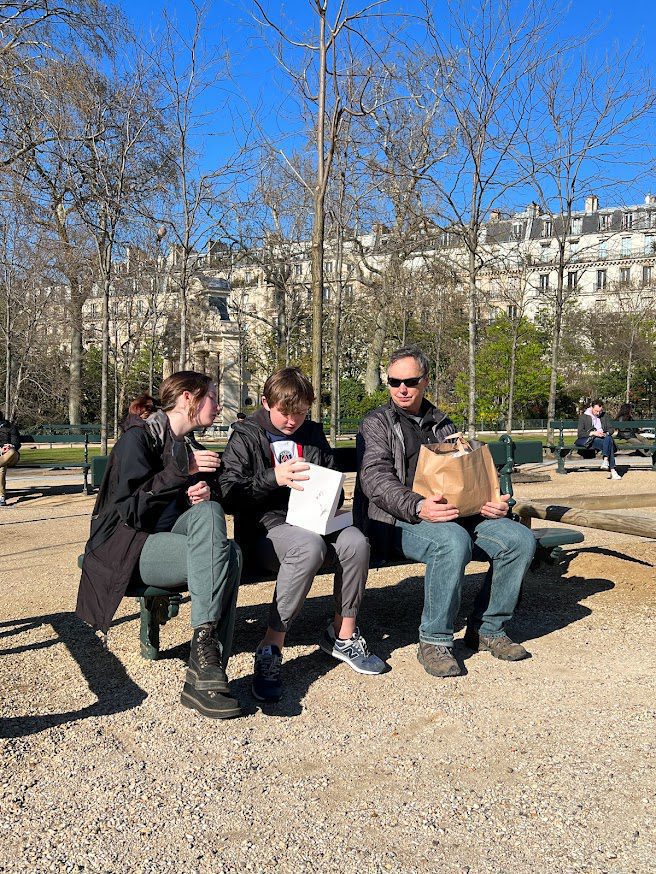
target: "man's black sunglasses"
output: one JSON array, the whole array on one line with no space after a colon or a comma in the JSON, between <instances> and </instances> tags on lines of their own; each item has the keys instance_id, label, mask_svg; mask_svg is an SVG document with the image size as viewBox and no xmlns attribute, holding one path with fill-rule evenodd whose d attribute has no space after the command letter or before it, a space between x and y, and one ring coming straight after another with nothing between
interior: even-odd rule
<instances>
[{"instance_id":1,"label":"man's black sunglasses","mask_svg":"<svg viewBox=\"0 0 656 874\"><path fill-rule=\"evenodd\" d=\"M404 383L406 387L410 388L418 386L420 382L424 379L424 376L419 376L417 377L413 377L400 379L392 377L387 377L387 382L390 387L398 388Z\"/></svg>"}]
</instances>

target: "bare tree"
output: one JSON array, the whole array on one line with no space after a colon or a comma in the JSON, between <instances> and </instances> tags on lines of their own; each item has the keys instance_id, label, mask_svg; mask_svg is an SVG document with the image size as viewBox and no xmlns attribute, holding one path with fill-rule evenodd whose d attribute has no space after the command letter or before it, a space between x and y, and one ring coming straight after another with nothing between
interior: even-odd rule
<instances>
[{"instance_id":1,"label":"bare tree","mask_svg":"<svg viewBox=\"0 0 656 874\"><path fill-rule=\"evenodd\" d=\"M512 160L522 132L529 120L532 75L549 55L549 38L556 25L552 7L542 0L530 0L520 9L510 0L478 0L473 4L464 0L448 0L448 29L438 26L429 7L426 12L430 42L436 72L434 93L444 106L440 123L453 132L451 146L438 176L432 177L440 194L436 221L445 231L457 238L464 253L464 272L467 278L469 333L468 360L468 415L470 436L474 434L476 410L476 354L480 273L487 259L484 237L484 226L492 208L503 201L526 176Z\"/></svg>"},{"instance_id":2,"label":"bare tree","mask_svg":"<svg viewBox=\"0 0 656 874\"><path fill-rule=\"evenodd\" d=\"M531 180L539 196L541 211L547 216L556 247L552 265L556 271L556 285L551 295L554 331L551 347L551 378L548 408L549 421L554 418L564 308L578 292L582 253L575 244L582 229L576 226L574 212L584 194L618 191L627 185L628 179L618 179L620 175L638 176L643 173L644 145L653 141L653 124L656 93L644 73L634 46L624 52L597 62L590 59L585 47L574 53L557 55L550 60L535 83L538 102L524 137L521 161L531 167ZM588 212L597 213L593 202Z\"/></svg>"}]
</instances>

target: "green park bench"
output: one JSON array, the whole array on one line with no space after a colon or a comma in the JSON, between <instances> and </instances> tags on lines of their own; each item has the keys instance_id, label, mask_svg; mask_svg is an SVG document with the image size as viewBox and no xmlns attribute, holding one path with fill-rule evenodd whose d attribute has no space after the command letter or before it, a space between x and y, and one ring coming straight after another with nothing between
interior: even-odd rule
<instances>
[{"instance_id":1,"label":"green park bench","mask_svg":"<svg viewBox=\"0 0 656 874\"><path fill-rule=\"evenodd\" d=\"M92 488L89 483L89 474L91 467L89 460L89 443L98 441L86 431L82 433L54 434L27 434L21 436L21 459L16 469L32 469L61 470L80 469L83 475L83 492L87 495L92 494ZM82 444L82 458L78 461L67 461L47 463L32 463L29 459L29 451L22 448L29 444L46 445L51 449L55 446Z\"/></svg>"},{"instance_id":2,"label":"green park bench","mask_svg":"<svg viewBox=\"0 0 656 874\"><path fill-rule=\"evenodd\" d=\"M594 459L597 454L596 450L572 445L565 446L564 431L578 430L578 420L560 420L549 421L549 428L558 432L558 438L556 443L546 446L557 457L557 473L563 475L567 473L565 462L575 454L584 459ZM608 427L614 430L630 430L636 432L640 429L649 429L653 432L656 427L656 419L641 419L628 422L624 421L608 420ZM656 470L656 439L645 443L643 447L637 447L629 443L625 439L615 436L614 439L619 450L638 450L645 454L651 455L652 470ZM577 469L575 464L570 464L569 470Z\"/></svg>"},{"instance_id":3,"label":"green park bench","mask_svg":"<svg viewBox=\"0 0 656 874\"><path fill-rule=\"evenodd\" d=\"M140 652L145 659L152 660L159 658L161 625L178 615L180 603L188 588L184 585L172 590L131 582L124 596L139 599L140 611ZM499 472L502 492L513 495L511 474L517 464L542 462L542 444L538 441L513 441L509 435L503 435L499 441L488 444ZM562 565L566 560L562 547L583 541L584 535L580 532L560 527L533 529L537 544L536 557L531 569L535 569L543 562L554 565ZM356 447L340 447L334 450L338 469L346 473L353 473L356 468ZM99 485L107 465L108 456L100 456L92 459L92 480L95 487ZM275 580L271 575L247 575L242 579L242 583L265 582ZM414 564L411 560L400 559L389 562L387 566ZM78 564L81 568L83 556L79 556ZM511 496L511 507L516 502Z\"/></svg>"}]
</instances>

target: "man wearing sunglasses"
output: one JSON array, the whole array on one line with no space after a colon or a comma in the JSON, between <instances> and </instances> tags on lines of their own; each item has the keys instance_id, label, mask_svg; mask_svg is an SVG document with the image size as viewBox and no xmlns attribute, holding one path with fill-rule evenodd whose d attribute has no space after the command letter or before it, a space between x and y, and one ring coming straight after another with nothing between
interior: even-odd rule
<instances>
[{"instance_id":1,"label":"man wearing sunglasses","mask_svg":"<svg viewBox=\"0 0 656 874\"><path fill-rule=\"evenodd\" d=\"M357 439L358 471L354 507L355 522L369 537L373 552L384 558L391 551L426 564L424 604L419 631L418 659L429 674L442 677L457 676L463 672L454 655L454 627L459 606L466 564L473 558L491 564L468 617L464 644L472 650L489 652L498 659L514 661L528 657L528 651L508 637L504 629L516 607L522 581L535 552L535 539L530 530L508 518L508 494L483 506L477 516L460 518L458 509L438 494L425 498L411 491L421 444L439 443L457 431L452 421L424 397L428 383L429 361L417 346L405 346L392 354L386 373L390 396L388 403L370 412L362 421Z\"/></svg>"}]
</instances>

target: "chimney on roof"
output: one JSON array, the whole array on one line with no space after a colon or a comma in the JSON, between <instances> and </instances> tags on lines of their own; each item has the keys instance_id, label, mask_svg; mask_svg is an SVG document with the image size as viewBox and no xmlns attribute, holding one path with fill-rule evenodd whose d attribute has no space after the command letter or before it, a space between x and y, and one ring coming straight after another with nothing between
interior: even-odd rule
<instances>
[{"instance_id":1,"label":"chimney on roof","mask_svg":"<svg viewBox=\"0 0 656 874\"><path fill-rule=\"evenodd\" d=\"M597 196L593 194L586 196L585 203L585 215L591 215L598 211L599 207L599 201Z\"/></svg>"},{"instance_id":2,"label":"chimney on roof","mask_svg":"<svg viewBox=\"0 0 656 874\"><path fill-rule=\"evenodd\" d=\"M490 219L488 219L492 222L497 222L501 220L501 210L499 209L493 209L490 213Z\"/></svg>"},{"instance_id":3,"label":"chimney on roof","mask_svg":"<svg viewBox=\"0 0 656 874\"><path fill-rule=\"evenodd\" d=\"M656 204L656 195L655 195L648 193L645 197L645 204L648 205L652 205Z\"/></svg>"},{"instance_id":4,"label":"chimney on roof","mask_svg":"<svg viewBox=\"0 0 656 874\"><path fill-rule=\"evenodd\" d=\"M527 213L530 218L535 218L539 216L540 212L539 206L535 201L529 203L526 210Z\"/></svg>"}]
</instances>

